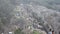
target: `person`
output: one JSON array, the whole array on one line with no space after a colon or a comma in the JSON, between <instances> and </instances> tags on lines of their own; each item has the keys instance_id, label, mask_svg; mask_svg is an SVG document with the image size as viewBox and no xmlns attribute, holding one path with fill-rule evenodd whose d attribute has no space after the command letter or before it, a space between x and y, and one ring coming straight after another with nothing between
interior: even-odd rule
<instances>
[{"instance_id":1,"label":"person","mask_svg":"<svg viewBox=\"0 0 60 34\"><path fill-rule=\"evenodd\" d=\"M9 32L9 34L12 34L12 32Z\"/></svg>"},{"instance_id":2,"label":"person","mask_svg":"<svg viewBox=\"0 0 60 34\"><path fill-rule=\"evenodd\" d=\"M60 34L60 30L59 33Z\"/></svg>"},{"instance_id":3,"label":"person","mask_svg":"<svg viewBox=\"0 0 60 34\"><path fill-rule=\"evenodd\" d=\"M48 34L52 34L51 28L48 33Z\"/></svg>"},{"instance_id":4,"label":"person","mask_svg":"<svg viewBox=\"0 0 60 34\"><path fill-rule=\"evenodd\" d=\"M54 34L54 30L53 29L52 34Z\"/></svg>"}]
</instances>

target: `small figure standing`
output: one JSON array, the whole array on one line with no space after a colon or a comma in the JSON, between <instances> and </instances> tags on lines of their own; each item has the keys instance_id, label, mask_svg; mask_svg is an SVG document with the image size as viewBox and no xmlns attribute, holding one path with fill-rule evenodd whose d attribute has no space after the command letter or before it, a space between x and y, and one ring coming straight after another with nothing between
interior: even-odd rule
<instances>
[{"instance_id":1,"label":"small figure standing","mask_svg":"<svg viewBox=\"0 0 60 34\"><path fill-rule=\"evenodd\" d=\"M51 28L48 33L48 34L52 34Z\"/></svg>"},{"instance_id":2,"label":"small figure standing","mask_svg":"<svg viewBox=\"0 0 60 34\"><path fill-rule=\"evenodd\" d=\"M54 34L54 30L53 29L52 34Z\"/></svg>"}]
</instances>

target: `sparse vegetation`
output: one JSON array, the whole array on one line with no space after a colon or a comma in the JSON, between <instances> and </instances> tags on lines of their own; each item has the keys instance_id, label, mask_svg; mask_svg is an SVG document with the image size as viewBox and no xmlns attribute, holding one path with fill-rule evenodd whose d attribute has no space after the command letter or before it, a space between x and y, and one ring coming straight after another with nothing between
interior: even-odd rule
<instances>
[{"instance_id":1,"label":"sparse vegetation","mask_svg":"<svg viewBox=\"0 0 60 34\"><path fill-rule=\"evenodd\" d=\"M38 31L34 30L33 33L34 34L40 34Z\"/></svg>"},{"instance_id":2,"label":"sparse vegetation","mask_svg":"<svg viewBox=\"0 0 60 34\"><path fill-rule=\"evenodd\" d=\"M13 34L25 34L21 31L23 30L19 28L13 32L15 33Z\"/></svg>"},{"instance_id":3,"label":"sparse vegetation","mask_svg":"<svg viewBox=\"0 0 60 34\"><path fill-rule=\"evenodd\" d=\"M0 0L0 18L2 18L0 19L0 32L7 32L11 30L14 30L14 34L25 34L22 32L22 30L21 30L23 28L23 32L24 30L29 32L30 30L27 30L28 29L28 25L33 25L33 24L36 25L36 29L41 29L41 28L38 28L38 26L37 25L39 25L40 26L41 25L42 26L42 29L43 31L47 31L49 28L50 25L52 29L54 29L55 32L57 32L58 30L60 30L60 27L59 26L60 26L60 12L59 11L60 11L60 0ZM39 32L36 31L33 31L33 34L39 34ZM34 27L33 26L31 26L31 29L34 29ZM14 28L16 28L17 30L16 30ZM19 29L17 29L18 27ZM36 24L38 24L36 25ZM6 34L4 33L4 34ZM21 28L21 29L20 28ZM46 33L47 33L47 32ZM40 33L41 34L41 33ZM56 33L55 34L56 34Z\"/></svg>"}]
</instances>

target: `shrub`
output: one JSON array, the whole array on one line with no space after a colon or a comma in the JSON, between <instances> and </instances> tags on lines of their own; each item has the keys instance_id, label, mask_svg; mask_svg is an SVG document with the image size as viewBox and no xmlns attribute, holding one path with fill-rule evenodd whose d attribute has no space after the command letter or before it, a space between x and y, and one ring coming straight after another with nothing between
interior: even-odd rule
<instances>
[{"instance_id":1,"label":"shrub","mask_svg":"<svg viewBox=\"0 0 60 34\"><path fill-rule=\"evenodd\" d=\"M15 33L13 34L25 34L21 31L23 30L19 28L13 32Z\"/></svg>"}]
</instances>

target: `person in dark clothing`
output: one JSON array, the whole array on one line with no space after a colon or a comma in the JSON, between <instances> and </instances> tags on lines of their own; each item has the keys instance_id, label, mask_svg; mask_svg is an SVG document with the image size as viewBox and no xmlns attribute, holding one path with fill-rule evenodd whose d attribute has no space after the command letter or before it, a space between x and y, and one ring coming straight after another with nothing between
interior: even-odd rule
<instances>
[{"instance_id":1,"label":"person in dark clothing","mask_svg":"<svg viewBox=\"0 0 60 34\"><path fill-rule=\"evenodd\" d=\"M60 34L60 32L58 33Z\"/></svg>"},{"instance_id":2,"label":"person in dark clothing","mask_svg":"<svg viewBox=\"0 0 60 34\"><path fill-rule=\"evenodd\" d=\"M53 29L52 34L54 34L54 30Z\"/></svg>"}]
</instances>

